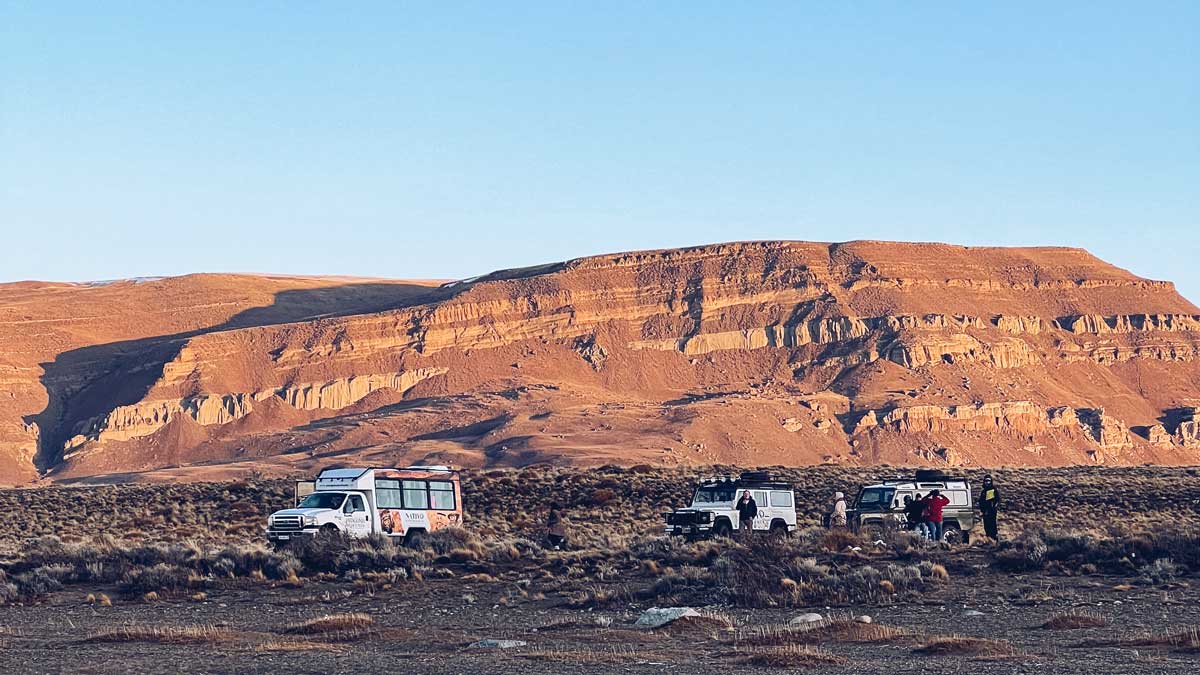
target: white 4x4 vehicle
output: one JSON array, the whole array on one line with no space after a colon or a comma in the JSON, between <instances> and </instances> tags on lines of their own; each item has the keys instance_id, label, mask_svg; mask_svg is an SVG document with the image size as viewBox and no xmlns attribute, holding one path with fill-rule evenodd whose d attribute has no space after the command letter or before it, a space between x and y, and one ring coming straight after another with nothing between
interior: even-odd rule
<instances>
[{"instance_id":1,"label":"white 4x4 vehicle","mask_svg":"<svg viewBox=\"0 0 1200 675\"><path fill-rule=\"evenodd\" d=\"M711 536L729 536L738 529L740 520L736 504L745 490L749 490L756 503L757 513L752 525L753 531L765 531L775 534L788 534L796 529L796 517L794 489L790 484L776 480L768 472L745 472L737 479L725 478L705 481L696 488L691 505L687 508L674 511L666 516L666 534L694 537Z\"/></svg>"}]
</instances>

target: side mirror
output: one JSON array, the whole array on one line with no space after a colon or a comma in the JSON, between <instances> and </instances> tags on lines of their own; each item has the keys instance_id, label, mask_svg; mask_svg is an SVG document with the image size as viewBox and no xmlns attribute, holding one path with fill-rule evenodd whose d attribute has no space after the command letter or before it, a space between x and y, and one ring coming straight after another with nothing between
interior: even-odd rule
<instances>
[{"instance_id":1,"label":"side mirror","mask_svg":"<svg viewBox=\"0 0 1200 675\"><path fill-rule=\"evenodd\" d=\"M353 509L350 501L348 499L342 508L342 512L347 515L353 513Z\"/></svg>"}]
</instances>

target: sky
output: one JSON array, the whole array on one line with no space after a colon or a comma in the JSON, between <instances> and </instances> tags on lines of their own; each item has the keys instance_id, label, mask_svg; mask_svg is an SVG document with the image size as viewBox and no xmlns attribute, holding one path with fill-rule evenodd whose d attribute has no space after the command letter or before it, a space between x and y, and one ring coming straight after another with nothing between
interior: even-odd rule
<instances>
[{"instance_id":1,"label":"sky","mask_svg":"<svg viewBox=\"0 0 1200 675\"><path fill-rule=\"evenodd\" d=\"M1200 2L808 3L790 2L323 2L85 3L0 1L0 280L91 280L223 271L458 279L494 270L607 252L756 239L941 241L967 245L1077 245L1140 275L1172 281L1195 303L1200 294Z\"/></svg>"}]
</instances>

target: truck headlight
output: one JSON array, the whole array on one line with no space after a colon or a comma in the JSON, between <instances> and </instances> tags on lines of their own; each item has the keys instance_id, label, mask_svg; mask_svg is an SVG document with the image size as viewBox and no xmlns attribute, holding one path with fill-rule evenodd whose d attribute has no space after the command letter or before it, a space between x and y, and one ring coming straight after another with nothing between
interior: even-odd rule
<instances>
[{"instance_id":1,"label":"truck headlight","mask_svg":"<svg viewBox=\"0 0 1200 675\"><path fill-rule=\"evenodd\" d=\"M303 520L305 526L317 526L317 518L314 516L305 516Z\"/></svg>"}]
</instances>

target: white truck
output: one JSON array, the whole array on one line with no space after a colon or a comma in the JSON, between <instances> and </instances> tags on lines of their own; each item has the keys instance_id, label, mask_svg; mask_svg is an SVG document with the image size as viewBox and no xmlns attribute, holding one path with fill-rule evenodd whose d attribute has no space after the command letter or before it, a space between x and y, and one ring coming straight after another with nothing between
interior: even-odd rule
<instances>
[{"instance_id":1,"label":"white truck","mask_svg":"<svg viewBox=\"0 0 1200 675\"><path fill-rule=\"evenodd\" d=\"M749 490L757 505L757 514L752 524L752 531L764 531L781 535L795 531L797 523L793 485L776 479L766 471L743 472L737 479L727 477L703 481L695 490L691 505L684 509L678 509L666 516L666 534L690 537L729 536L738 528L740 520L736 505L744 491Z\"/></svg>"},{"instance_id":2,"label":"white truck","mask_svg":"<svg viewBox=\"0 0 1200 675\"><path fill-rule=\"evenodd\" d=\"M463 517L460 476L458 472L447 466L411 466L403 468L341 468L323 470L314 481L298 481L296 485L297 507L275 512L269 516L266 531L267 539L273 543L285 543L298 537L311 536L321 532L340 532L352 537L364 537L374 534L383 534L410 542L427 533L443 528L461 526Z\"/></svg>"}]
</instances>

